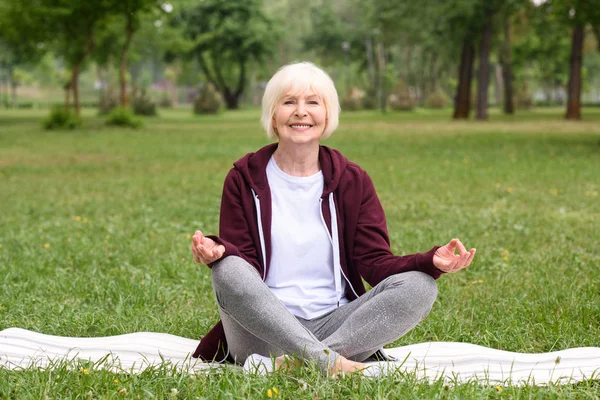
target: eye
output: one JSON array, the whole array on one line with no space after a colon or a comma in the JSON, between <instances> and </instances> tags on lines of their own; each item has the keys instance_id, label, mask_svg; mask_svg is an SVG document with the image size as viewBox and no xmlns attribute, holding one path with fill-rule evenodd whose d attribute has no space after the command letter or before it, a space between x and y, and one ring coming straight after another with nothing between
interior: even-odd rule
<instances>
[{"instance_id":1,"label":"eye","mask_svg":"<svg viewBox=\"0 0 600 400\"><path fill-rule=\"evenodd\" d=\"M282 104L294 104L294 101L292 100L287 100Z\"/></svg>"}]
</instances>

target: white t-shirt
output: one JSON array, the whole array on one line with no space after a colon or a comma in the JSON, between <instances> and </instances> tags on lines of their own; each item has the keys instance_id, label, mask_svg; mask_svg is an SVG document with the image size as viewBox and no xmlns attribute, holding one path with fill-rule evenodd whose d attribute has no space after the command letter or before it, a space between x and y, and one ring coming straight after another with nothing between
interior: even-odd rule
<instances>
[{"instance_id":1,"label":"white t-shirt","mask_svg":"<svg viewBox=\"0 0 600 400\"><path fill-rule=\"evenodd\" d=\"M345 304L349 301L343 296L338 303L334 275L332 246L329 233L321 215L321 197L323 190L323 175L321 171L309 177L297 177L286 174L277 165L272 156L266 168L267 177L271 191L272 210L271 231L271 259L269 271L265 281L275 295L291 313L305 319L313 319L334 309L340 304ZM341 278L343 294L345 282Z\"/></svg>"}]
</instances>

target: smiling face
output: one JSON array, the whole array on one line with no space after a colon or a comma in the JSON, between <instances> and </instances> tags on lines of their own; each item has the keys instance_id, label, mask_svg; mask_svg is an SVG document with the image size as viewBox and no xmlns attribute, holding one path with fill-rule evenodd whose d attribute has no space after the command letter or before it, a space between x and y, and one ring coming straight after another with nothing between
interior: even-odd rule
<instances>
[{"instance_id":1,"label":"smiling face","mask_svg":"<svg viewBox=\"0 0 600 400\"><path fill-rule=\"evenodd\" d=\"M291 90L282 98L276 107L273 117L273 127L277 133L280 142L299 145L314 143L318 144L325 129L327 121L327 110L323 100L310 89L303 92L295 92Z\"/></svg>"}]
</instances>

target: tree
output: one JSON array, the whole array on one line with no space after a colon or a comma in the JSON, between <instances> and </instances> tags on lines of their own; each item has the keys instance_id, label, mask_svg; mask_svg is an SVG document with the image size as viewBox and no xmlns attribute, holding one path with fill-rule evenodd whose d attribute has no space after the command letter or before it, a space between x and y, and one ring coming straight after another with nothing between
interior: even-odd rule
<instances>
[{"instance_id":1,"label":"tree","mask_svg":"<svg viewBox=\"0 0 600 400\"><path fill-rule=\"evenodd\" d=\"M502 68L502 77L504 93L503 98L504 98L503 109L504 113L510 115L514 114L513 87L513 83L514 77L512 68L511 45L510 31L511 27L510 18L505 17L503 24L504 43L499 57Z\"/></svg>"},{"instance_id":2,"label":"tree","mask_svg":"<svg viewBox=\"0 0 600 400\"><path fill-rule=\"evenodd\" d=\"M471 107L471 87L473 71L473 66L475 59L475 45L481 29L480 23L482 18L480 14L481 8L480 0L455 0L451 1L435 0L430 0L433 4L439 22L438 30L439 34L444 36L447 43L461 43L460 60L458 71L458 82L455 97L453 119L468 119Z\"/></svg>"},{"instance_id":3,"label":"tree","mask_svg":"<svg viewBox=\"0 0 600 400\"><path fill-rule=\"evenodd\" d=\"M2 81L11 87L11 94L13 106L17 105L17 92L18 82L14 73L16 67L29 64L34 64L39 61L46 51L46 47L41 44L45 38L44 32L39 29L40 21L39 19L40 15L33 12L28 12L32 6L23 2L14 2L4 0L0 2L0 73L4 72ZM9 103L8 99L4 99L6 105Z\"/></svg>"},{"instance_id":4,"label":"tree","mask_svg":"<svg viewBox=\"0 0 600 400\"><path fill-rule=\"evenodd\" d=\"M553 7L553 11L571 30L571 52L569 62L569 77L567 89L567 102L565 118L575 120L581 119L581 99L582 77L583 53L583 45L585 37L586 26L590 25L593 27L600 25L600 8L595 0L553 0L551 3Z\"/></svg>"},{"instance_id":5,"label":"tree","mask_svg":"<svg viewBox=\"0 0 600 400\"><path fill-rule=\"evenodd\" d=\"M563 89L567 82L568 76L568 65L570 46L570 42L564 23L554 10L552 4L546 2L536 6L532 5L528 6L512 20L512 30L513 36L511 46L511 65L515 80L515 85L523 86L526 81L534 80L540 83L548 103L564 103Z\"/></svg>"},{"instance_id":6,"label":"tree","mask_svg":"<svg viewBox=\"0 0 600 400\"><path fill-rule=\"evenodd\" d=\"M252 61L261 62L265 56L272 55L275 47L277 34L275 27L272 22L264 13L259 0L207 0L196 7L184 10L179 14L179 19L173 22L183 24L186 36L196 43L189 55L196 58L206 79L222 94L228 109L237 109L246 85L248 63Z\"/></svg>"},{"instance_id":7,"label":"tree","mask_svg":"<svg viewBox=\"0 0 600 400\"><path fill-rule=\"evenodd\" d=\"M491 1L485 3L485 10L483 14L483 22L480 37L479 63L478 74L476 120L487 120L488 97L488 93L490 70L489 56L490 56L491 41L493 26L493 19L494 15L497 11Z\"/></svg>"},{"instance_id":8,"label":"tree","mask_svg":"<svg viewBox=\"0 0 600 400\"><path fill-rule=\"evenodd\" d=\"M122 16L124 20L124 41L122 45L120 57L119 79L120 85L120 102L123 107L128 106L127 79L127 59L134 35L140 29L140 19L143 14L156 10L161 10L161 3L157 0L110 0L111 9L114 14ZM166 11L170 10L170 4L163 9Z\"/></svg>"},{"instance_id":9,"label":"tree","mask_svg":"<svg viewBox=\"0 0 600 400\"><path fill-rule=\"evenodd\" d=\"M57 40L55 45L58 53L63 57L66 63L71 69L71 76L69 81L65 87L65 107L70 108L70 93L73 92L73 100L76 114L80 115L79 88L79 77L83 64L94 49L95 45L95 30L99 22L106 16L107 10L102 3L90 2L75 0L71 0L63 4L65 12L57 15L57 17L52 24L55 28L54 32L57 32Z\"/></svg>"},{"instance_id":10,"label":"tree","mask_svg":"<svg viewBox=\"0 0 600 400\"><path fill-rule=\"evenodd\" d=\"M18 38L21 42L20 46L30 49L37 48L53 49L58 56L62 57L65 63L71 70L71 75L65 87L65 107L70 107L70 94L73 93L76 114L79 114L80 108L78 94L78 77L84 62L93 50L95 44L94 37L96 27L108 13L107 5L104 1L68 0L36 0L34 4L22 2L9 2L6 11L8 20L14 20L13 38Z\"/></svg>"}]
</instances>

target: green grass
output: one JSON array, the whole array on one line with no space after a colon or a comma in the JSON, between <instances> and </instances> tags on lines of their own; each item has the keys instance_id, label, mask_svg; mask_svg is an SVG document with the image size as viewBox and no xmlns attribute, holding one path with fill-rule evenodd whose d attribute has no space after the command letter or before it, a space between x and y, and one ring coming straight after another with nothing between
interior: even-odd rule
<instances>
[{"instance_id":1,"label":"green grass","mask_svg":"<svg viewBox=\"0 0 600 400\"><path fill-rule=\"evenodd\" d=\"M191 262L189 235L197 229L216 233L222 182L233 161L268 142L259 125L259 110L247 110L197 118L187 109L160 110L160 117L144 119L144 130L109 128L90 110L85 111L83 129L72 131L43 131L40 125L48 110L0 111L0 329L19 327L53 335L101 336L143 331L164 332L197 339L218 319L208 269ZM399 254L425 250L459 236L467 246L479 249L474 262L467 270L439 279L439 296L429 317L395 345L432 341L458 341L518 352L544 352L583 346L600 346L600 194L600 109L584 109L584 122L564 122L560 108L532 111L509 118L492 111L490 122L451 122L448 112L418 110L409 114L365 112L343 114L340 129L325 144L336 147L371 174L386 212L393 250ZM0 371L0 398L122 398L117 391L126 388L125 398L174 397L174 387L181 398L267 398L267 389L277 387L281 398L378 398L597 398L600 392L599 381L566 386L532 387L504 387L502 391L475 383L445 386L442 382L418 383L411 377L390 377L377 380L327 380L311 369L293 376L249 377L234 369L197 376L178 373L164 366L140 375L117 374L89 366L89 375L63 364L52 371Z\"/></svg>"}]
</instances>

